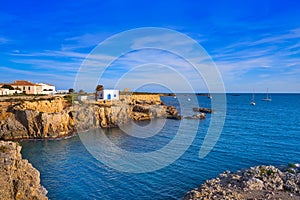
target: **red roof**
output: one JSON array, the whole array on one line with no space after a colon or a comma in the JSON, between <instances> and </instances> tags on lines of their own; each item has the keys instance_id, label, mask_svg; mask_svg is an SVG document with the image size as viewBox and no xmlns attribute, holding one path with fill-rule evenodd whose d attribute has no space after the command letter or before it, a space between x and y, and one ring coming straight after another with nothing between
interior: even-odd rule
<instances>
[{"instance_id":1,"label":"red roof","mask_svg":"<svg viewBox=\"0 0 300 200\"><path fill-rule=\"evenodd\" d=\"M23 80L17 80L15 81L11 84L9 85L16 86L36 86L38 85L31 82Z\"/></svg>"}]
</instances>

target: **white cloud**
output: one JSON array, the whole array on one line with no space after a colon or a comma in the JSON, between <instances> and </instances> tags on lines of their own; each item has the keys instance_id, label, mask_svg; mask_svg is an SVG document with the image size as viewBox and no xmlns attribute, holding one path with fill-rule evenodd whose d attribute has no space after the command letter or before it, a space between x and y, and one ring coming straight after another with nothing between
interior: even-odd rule
<instances>
[{"instance_id":1,"label":"white cloud","mask_svg":"<svg viewBox=\"0 0 300 200\"><path fill-rule=\"evenodd\" d=\"M9 42L10 40L4 37L0 37L0 44L5 44Z\"/></svg>"}]
</instances>

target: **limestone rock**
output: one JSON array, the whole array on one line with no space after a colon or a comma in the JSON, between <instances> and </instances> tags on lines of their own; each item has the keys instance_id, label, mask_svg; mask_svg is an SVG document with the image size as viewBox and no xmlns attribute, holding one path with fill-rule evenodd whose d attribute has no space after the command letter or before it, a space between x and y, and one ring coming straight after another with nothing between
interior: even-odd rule
<instances>
[{"instance_id":1,"label":"limestone rock","mask_svg":"<svg viewBox=\"0 0 300 200\"><path fill-rule=\"evenodd\" d=\"M44 100L26 101L24 101L24 103L17 105L16 105L14 109L17 110L34 110L40 112L52 113L55 112L61 112L64 108L66 104L65 103L64 99L59 97L54 97L56 98Z\"/></svg>"},{"instance_id":2,"label":"limestone rock","mask_svg":"<svg viewBox=\"0 0 300 200\"><path fill-rule=\"evenodd\" d=\"M273 166L262 166L252 167L249 169L242 170L235 173L227 171L221 174L215 179L208 180L198 188L194 189L187 193L183 198L184 200L191 199L300 199L299 186L300 188L300 169L297 165L293 165L293 167L283 167L281 170ZM293 171L296 173L289 173ZM292 168L295 170L290 170Z\"/></svg>"},{"instance_id":3,"label":"limestone rock","mask_svg":"<svg viewBox=\"0 0 300 200\"><path fill-rule=\"evenodd\" d=\"M102 128L117 127L126 124L130 119L138 121L147 120L154 118L158 118L181 119L176 108L171 106L165 106L160 100L158 95L139 95L136 97L129 96L127 100L111 101L105 101L83 104L77 104L70 106L64 108L65 104L62 98L56 98L51 101L47 100L35 101L26 101L23 103L14 105L1 112L0 131L0 139L34 139L55 138L67 136L77 131L83 131L98 128ZM145 101L141 99L145 97Z\"/></svg>"},{"instance_id":4,"label":"limestone rock","mask_svg":"<svg viewBox=\"0 0 300 200\"><path fill-rule=\"evenodd\" d=\"M24 200L37 199L41 200L48 199L46 196L47 192L45 188L40 184L40 175L38 171L26 160L22 158L20 153L21 147L13 142L4 141L0 141L0 199L13 199Z\"/></svg>"}]
</instances>

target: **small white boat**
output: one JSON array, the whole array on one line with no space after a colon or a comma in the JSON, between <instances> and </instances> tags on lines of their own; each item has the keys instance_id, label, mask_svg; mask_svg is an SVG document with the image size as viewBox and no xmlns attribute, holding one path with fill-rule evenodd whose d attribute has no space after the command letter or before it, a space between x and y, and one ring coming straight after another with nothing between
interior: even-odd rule
<instances>
[{"instance_id":1,"label":"small white boat","mask_svg":"<svg viewBox=\"0 0 300 200\"><path fill-rule=\"evenodd\" d=\"M269 96L268 91L268 87L267 90L266 98L263 98L262 101L264 101L271 102L272 100Z\"/></svg>"},{"instance_id":2,"label":"small white boat","mask_svg":"<svg viewBox=\"0 0 300 200\"><path fill-rule=\"evenodd\" d=\"M208 94L208 98L211 99L212 99L212 95L210 94Z\"/></svg>"},{"instance_id":3,"label":"small white boat","mask_svg":"<svg viewBox=\"0 0 300 200\"><path fill-rule=\"evenodd\" d=\"M252 95L252 101L251 99L250 105L255 106L256 104L254 100L254 91Z\"/></svg>"},{"instance_id":4,"label":"small white boat","mask_svg":"<svg viewBox=\"0 0 300 200\"><path fill-rule=\"evenodd\" d=\"M189 98L186 100L191 101L191 99Z\"/></svg>"}]
</instances>

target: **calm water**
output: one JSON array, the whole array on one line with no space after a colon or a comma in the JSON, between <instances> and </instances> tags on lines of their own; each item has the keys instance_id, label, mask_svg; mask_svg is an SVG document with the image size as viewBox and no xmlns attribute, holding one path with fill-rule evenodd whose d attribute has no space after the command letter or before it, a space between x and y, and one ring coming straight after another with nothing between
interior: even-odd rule
<instances>
[{"instance_id":1,"label":"calm water","mask_svg":"<svg viewBox=\"0 0 300 200\"><path fill-rule=\"evenodd\" d=\"M213 177L226 170L234 171L256 165L265 164L281 165L291 162L300 162L300 95L284 94L276 94L272 95L273 102L264 102L259 100L265 95L256 95L256 106L250 107L251 95L244 94L239 96L227 95L227 114L224 129L217 143L211 152L203 160L197 156L210 122L209 118L201 122L189 120L190 126L199 126L197 134L192 144L188 149L176 162L164 168L154 172L139 174L123 173L110 168L93 158L85 148L78 136L66 139L51 141L22 141L22 156L29 160L41 173L42 184L47 188L50 199L179 199L189 190L198 186L205 180ZM118 129L107 130L110 140L127 151L137 152L152 151L161 148L174 138L181 121L167 120L165 127L160 133L152 137L144 139L139 139L126 135ZM198 96L199 104L203 106L210 106L210 100L206 97ZM164 96L163 101L173 105L178 106L176 99ZM191 112L189 107L181 112ZM189 125L186 129L186 134L189 134ZM92 134L90 131L84 134Z\"/></svg>"}]
</instances>

